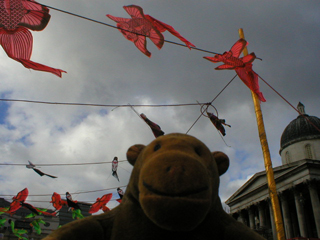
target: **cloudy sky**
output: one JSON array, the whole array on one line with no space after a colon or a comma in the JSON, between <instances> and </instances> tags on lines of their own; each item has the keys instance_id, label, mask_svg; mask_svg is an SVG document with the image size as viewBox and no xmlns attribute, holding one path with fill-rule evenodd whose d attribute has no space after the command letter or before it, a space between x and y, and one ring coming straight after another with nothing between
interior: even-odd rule
<instances>
[{"instance_id":1,"label":"cloudy sky","mask_svg":"<svg viewBox=\"0 0 320 240\"><path fill-rule=\"evenodd\" d=\"M50 102L124 105L129 104L176 104L209 102L215 98L236 73L232 70L218 71L214 70L217 65L202 58L211 54L166 42L160 51L148 38L148 49L152 54L151 58L146 57L130 41L126 40L118 30L54 10L50 10L51 19L46 29L40 32L32 32L34 38L32 60L53 67L68 71L60 78L50 73L30 70L9 58L4 51L0 51L1 98ZM238 29L243 27L249 50L264 60L254 62L253 69L294 106L300 101L304 104L309 115L320 116L319 104L320 2L316 0L303 1L291 0L276 1L264 0L254 1L160 0L113 1L57 0L41 0L44 4L113 25L116 23L105 16L130 17L122 7L133 4L142 6L144 13L171 25L198 48L219 53L226 51L239 39ZM111 162L115 155L121 160L125 160L126 150L135 143L147 144L155 138L148 126L128 107L107 107L56 105L0 101L0 162L10 164L27 164L28 160L36 164L63 164ZM202 116L188 133L203 141L213 151L224 151L230 158L231 164L227 173L221 177L220 194L222 201L226 201L254 173L265 170L250 90L237 78L212 102L219 114L232 127L226 129L227 134L223 139L209 120ZM10 198L27 186L31 195L27 198L32 204L53 209L50 203L52 193L72 192L75 200L91 202L107 193L115 193L113 199L117 198L115 188L127 185L132 168L126 161L120 161L118 172L120 183L111 175L111 164L55 166L41 166L41 170L58 178L41 177L23 165L0 165L0 197ZM261 104L273 166L279 166L281 162L279 154L281 134L290 121L297 117L297 113L266 84L260 80L260 89L267 101ZM200 105L179 107L134 107L137 112L146 114L150 119L159 124L165 133L177 132L186 133L200 114ZM164 36L166 40L180 43L179 39L165 31ZM118 203L113 200L108 206L115 207Z\"/></svg>"}]
</instances>

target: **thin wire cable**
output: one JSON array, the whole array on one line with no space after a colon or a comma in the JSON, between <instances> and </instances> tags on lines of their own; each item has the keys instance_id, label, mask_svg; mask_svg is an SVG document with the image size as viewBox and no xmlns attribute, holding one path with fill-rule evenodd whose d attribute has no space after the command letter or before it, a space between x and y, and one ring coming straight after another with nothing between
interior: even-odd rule
<instances>
[{"instance_id":1,"label":"thin wire cable","mask_svg":"<svg viewBox=\"0 0 320 240\"><path fill-rule=\"evenodd\" d=\"M151 104L147 105L141 104L136 104L130 105L126 104L120 105L122 104L105 104L77 103L58 102L40 101L33 100L15 99L0 99L0 101L15 102L20 102L31 103L40 104L57 105L61 105L80 106L85 106L104 107L112 107L116 108L121 107L177 107L192 106L197 105L200 103L195 103L175 104Z\"/></svg>"},{"instance_id":2,"label":"thin wire cable","mask_svg":"<svg viewBox=\"0 0 320 240\"><path fill-rule=\"evenodd\" d=\"M90 21L107 26L113 28L118 29L132 33L137 34L135 35L140 35L151 38L152 37L148 36L134 32L130 31L126 29L120 28L106 23L99 21L86 17L63 10L57 8L42 4L39 5L41 5L48 8L64 13L77 17ZM202 49L195 47L190 47L192 49L203 52L214 54L220 54L215 52ZM189 47L187 46L183 44L167 40L165 40L163 41L169 43L184 47Z\"/></svg>"},{"instance_id":3,"label":"thin wire cable","mask_svg":"<svg viewBox=\"0 0 320 240\"><path fill-rule=\"evenodd\" d=\"M95 192L105 191L109 191L114 189L127 187L127 185L122 185L124 186L119 186L110 188L95 190L87 191L71 192L72 193L68 192L73 195L74 194L83 194ZM53 193L49 194L30 194L27 196L34 196L39 197L48 196L52 196ZM0 194L1 197L12 197L16 195L2 195ZM60 193L60 195L65 195L65 193Z\"/></svg>"},{"instance_id":4,"label":"thin wire cable","mask_svg":"<svg viewBox=\"0 0 320 240\"><path fill-rule=\"evenodd\" d=\"M226 85L216 96L210 103L205 103L202 105L207 105L207 106L204 111L206 111L208 108L217 98L231 83L237 76L237 73ZM202 116L202 112L200 115L201 116L199 116L188 130L186 133L187 135L188 133L193 127L201 117Z\"/></svg>"},{"instance_id":5,"label":"thin wire cable","mask_svg":"<svg viewBox=\"0 0 320 240\"><path fill-rule=\"evenodd\" d=\"M297 111L299 115L305 118L316 130L320 132L320 129L313 123L303 114L296 108L286 99L277 91L265 80L259 75L258 75L261 80L268 86L279 96L289 105L296 111Z\"/></svg>"},{"instance_id":6,"label":"thin wire cable","mask_svg":"<svg viewBox=\"0 0 320 240\"><path fill-rule=\"evenodd\" d=\"M92 163L66 163L50 164L34 164L36 167L41 166L68 166L83 165L87 165L104 164L108 164L113 162L94 162ZM0 163L1 166L25 166L29 164L15 163ZM120 160L117 162L125 162L128 160Z\"/></svg>"}]
</instances>

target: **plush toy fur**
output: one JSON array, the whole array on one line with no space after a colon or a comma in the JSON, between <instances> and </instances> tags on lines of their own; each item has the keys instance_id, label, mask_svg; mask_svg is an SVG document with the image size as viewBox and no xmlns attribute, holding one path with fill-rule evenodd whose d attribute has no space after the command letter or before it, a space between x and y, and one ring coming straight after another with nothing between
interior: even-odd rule
<instances>
[{"instance_id":1,"label":"plush toy fur","mask_svg":"<svg viewBox=\"0 0 320 240\"><path fill-rule=\"evenodd\" d=\"M229 159L223 152L211 152L202 142L191 136L183 134L169 134L157 138L147 146L137 145L130 147L127 153L127 159L134 166L127 189L120 205L109 212L75 221L65 225L48 236L44 240L127 240L146 240L181 239L186 240L205 239L228 240L260 240L265 239L227 214L223 209L218 195L219 181L219 176L226 172L229 166Z\"/></svg>"}]
</instances>

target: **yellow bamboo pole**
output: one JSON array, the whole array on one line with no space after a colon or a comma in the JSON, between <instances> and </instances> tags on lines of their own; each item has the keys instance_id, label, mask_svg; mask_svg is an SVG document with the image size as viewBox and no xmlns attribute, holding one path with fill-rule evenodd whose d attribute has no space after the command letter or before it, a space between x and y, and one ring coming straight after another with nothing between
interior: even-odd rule
<instances>
[{"instance_id":1,"label":"yellow bamboo pole","mask_svg":"<svg viewBox=\"0 0 320 240\"><path fill-rule=\"evenodd\" d=\"M263 154L266 173L269 190L269 193L271 201L276 229L277 233L277 240L285 240L285 234L284 230L282 217L279 204L279 200L277 194L276 185L274 177L274 173L272 167L272 163L269 150L265 129L263 119L260 103L258 96L252 91L251 92L255 110L256 117L258 128L259 136ZM244 37L243 28L239 28L239 37L245 39ZM247 46L243 51L244 56L248 55Z\"/></svg>"}]
</instances>

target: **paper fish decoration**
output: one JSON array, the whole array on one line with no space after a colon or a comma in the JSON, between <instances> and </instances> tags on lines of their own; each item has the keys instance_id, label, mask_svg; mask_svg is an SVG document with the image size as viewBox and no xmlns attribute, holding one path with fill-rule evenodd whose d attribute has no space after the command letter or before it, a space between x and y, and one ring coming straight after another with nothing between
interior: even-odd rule
<instances>
[{"instance_id":1,"label":"paper fish decoration","mask_svg":"<svg viewBox=\"0 0 320 240\"><path fill-rule=\"evenodd\" d=\"M53 207L55 207L56 210L59 210L63 207L61 206L68 205L67 202L67 201L61 199L61 198L60 194L59 194L55 192L54 192L51 198L53 200L49 202L52 203Z\"/></svg>"},{"instance_id":2,"label":"paper fish decoration","mask_svg":"<svg viewBox=\"0 0 320 240\"><path fill-rule=\"evenodd\" d=\"M26 168L32 169L41 176L47 176L53 178L58 178L55 176L44 173L38 169L37 169L35 165L29 161L28 160L29 164L25 166L27 167Z\"/></svg>"},{"instance_id":3,"label":"paper fish decoration","mask_svg":"<svg viewBox=\"0 0 320 240\"><path fill-rule=\"evenodd\" d=\"M231 47L230 51L226 52L222 54L217 54L213 57L203 57L210 61L215 63L219 62L223 62L224 64L219 66L214 69L219 70L231 70L231 69L235 70L240 79L255 93L256 93L260 101L264 102L266 101L263 95L260 91L258 81L258 76L252 69L252 63L256 57L254 53L251 53L246 56L239 58L240 55L243 50L248 44L245 39L240 39Z\"/></svg>"},{"instance_id":4,"label":"paper fish decoration","mask_svg":"<svg viewBox=\"0 0 320 240\"><path fill-rule=\"evenodd\" d=\"M27 188L26 188L21 191L14 197L11 199L13 200L10 204L8 212L10 213L14 213L15 212L19 209L20 209L21 205L20 203L25 201L27 198L29 193Z\"/></svg>"},{"instance_id":5,"label":"paper fish decoration","mask_svg":"<svg viewBox=\"0 0 320 240\"><path fill-rule=\"evenodd\" d=\"M101 209L105 212L109 211L110 209L105 205L111 200L112 196L112 193L110 193L102 196L101 198L97 198L95 203L91 205L91 206L88 212L92 214L97 212Z\"/></svg>"},{"instance_id":6,"label":"paper fish decoration","mask_svg":"<svg viewBox=\"0 0 320 240\"><path fill-rule=\"evenodd\" d=\"M153 133L156 138L162 135L164 135L164 133L161 129L159 125L153 122L147 118L145 114L141 113L143 114L140 114L140 117L148 124L151 129Z\"/></svg>"},{"instance_id":7,"label":"paper fish decoration","mask_svg":"<svg viewBox=\"0 0 320 240\"><path fill-rule=\"evenodd\" d=\"M80 206L77 204L77 201L73 201L72 198L71 194L68 192L66 192L67 205L71 208L75 209L79 209L81 210Z\"/></svg>"},{"instance_id":8,"label":"paper fish decoration","mask_svg":"<svg viewBox=\"0 0 320 240\"><path fill-rule=\"evenodd\" d=\"M28 29L35 31L41 31L46 27L50 19L49 9L39 4L33 0L0 0L0 44L9 57L19 62L27 68L40 71L50 72L60 77L61 77L63 70L53 68L34 62L30 60L32 52L33 38L31 33Z\"/></svg>"},{"instance_id":9,"label":"paper fish decoration","mask_svg":"<svg viewBox=\"0 0 320 240\"><path fill-rule=\"evenodd\" d=\"M118 158L116 157L115 156L112 162L112 176L114 176L119 182L119 178L117 173L118 163Z\"/></svg>"},{"instance_id":10,"label":"paper fish decoration","mask_svg":"<svg viewBox=\"0 0 320 240\"><path fill-rule=\"evenodd\" d=\"M124 36L127 40L132 41L139 50L147 56L151 58L151 53L147 50L146 45L147 47L146 37L149 37L152 42L156 45L158 49L161 49L164 43L164 37L161 33L167 30L172 34L177 37L186 44L189 49L195 46L180 35L173 27L158 20L148 15L144 15L143 9L140 7L135 5L123 6L126 11L131 17L131 19L127 18L115 17L109 14L105 15L114 21L117 22L117 26L119 30Z\"/></svg>"},{"instance_id":11,"label":"paper fish decoration","mask_svg":"<svg viewBox=\"0 0 320 240\"><path fill-rule=\"evenodd\" d=\"M207 112L208 116L210 120L217 129L218 130L219 130L224 137L226 135L225 128L222 126L224 125L230 127L231 127L231 126L225 123L225 119L220 119L216 116L213 114L209 112Z\"/></svg>"}]
</instances>

